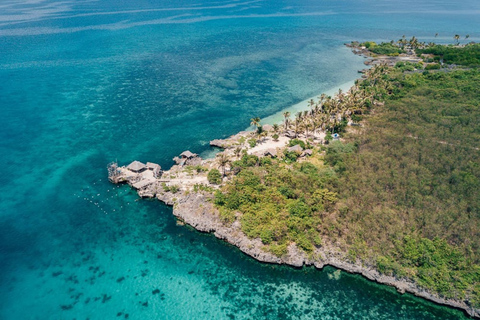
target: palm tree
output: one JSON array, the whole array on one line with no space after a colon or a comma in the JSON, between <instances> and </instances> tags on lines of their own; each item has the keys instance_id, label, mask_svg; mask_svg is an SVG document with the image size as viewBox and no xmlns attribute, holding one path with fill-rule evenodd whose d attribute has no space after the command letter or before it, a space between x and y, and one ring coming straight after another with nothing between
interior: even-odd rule
<instances>
[{"instance_id":1,"label":"palm tree","mask_svg":"<svg viewBox=\"0 0 480 320\"><path fill-rule=\"evenodd\" d=\"M454 37L455 40L457 45L459 44L460 35L456 34Z\"/></svg>"},{"instance_id":2,"label":"palm tree","mask_svg":"<svg viewBox=\"0 0 480 320\"><path fill-rule=\"evenodd\" d=\"M309 111L308 110L304 110L303 113L303 114L302 118L305 119L309 116Z\"/></svg>"},{"instance_id":3,"label":"palm tree","mask_svg":"<svg viewBox=\"0 0 480 320\"><path fill-rule=\"evenodd\" d=\"M328 96L324 93L322 93L319 97L319 103L321 106L326 99L327 97Z\"/></svg>"},{"instance_id":4,"label":"palm tree","mask_svg":"<svg viewBox=\"0 0 480 320\"><path fill-rule=\"evenodd\" d=\"M235 148L234 153L237 158L239 158L241 154L242 150L242 147L238 146L240 147Z\"/></svg>"},{"instance_id":5,"label":"palm tree","mask_svg":"<svg viewBox=\"0 0 480 320\"><path fill-rule=\"evenodd\" d=\"M285 131L287 131L289 126L290 120L289 122L290 112L286 111L283 114L284 117Z\"/></svg>"},{"instance_id":6,"label":"palm tree","mask_svg":"<svg viewBox=\"0 0 480 320\"><path fill-rule=\"evenodd\" d=\"M414 36L410 39L409 43L411 47L413 50L417 48L418 46L418 41L416 37Z\"/></svg>"},{"instance_id":7,"label":"palm tree","mask_svg":"<svg viewBox=\"0 0 480 320\"><path fill-rule=\"evenodd\" d=\"M402 49L404 49L404 48L407 43L406 36L404 35L403 34L402 39L398 40L398 42Z\"/></svg>"},{"instance_id":8,"label":"palm tree","mask_svg":"<svg viewBox=\"0 0 480 320\"><path fill-rule=\"evenodd\" d=\"M219 153L217 156L217 161L219 165L223 170L223 176L225 176L225 169L226 165L230 163L230 159L228 157L225 153Z\"/></svg>"},{"instance_id":9,"label":"palm tree","mask_svg":"<svg viewBox=\"0 0 480 320\"><path fill-rule=\"evenodd\" d=\"M299 111L296 115L294 125L295 138L297 138L298 134L300 131L300 129L302 121L302 113L300 112Z\"/></svg>"},{"instance_id":10,"label":"palm tree","mask_svg":"<svg viewBox=\"0 0 480 320\"><path fill-rule=\"evenodd\" d=\"M250 125L255 126L258 128L260 125L260 118L258 117L254 117L256 118L251 118L251 122Z\"/></svg>"},{"instance_id":11,"label":"palm tree","mask_svg":"<svg viewBox=\"0 0 480 320\"><path fill-rule=\"evenodd\" d=\"M336 113L331 120L333 123L331 133L332 135L334 132L334 130L338 122L338 119Z\"/></svg>"},{"instance_id":12,"label":"palm tree","mask_svg":"<svg viewBox=\"0 0 480 320\"><path fill-rule=\"evenodd\" d=\"M263 132L262 127L260 123L260 118L258 117L256 117L251 119L251 123L249 123L253 126L256 126L256 130L257 129L254 134L259 135Z\"/></svg>"},{"instance_id":13,"label":"palm tree","mask_svg":"<svg viewBox=\"0 0 480 320\"><path fill-rule=\"evenodd\" d=\"M308 102L308 104L311 110L312 108L313 110L313 108L315 105L315 101L312 99L311 98Z\"/></svg>"},{"instance_id":14,"label":"palm tree","mask_svg":"<svg viewBox=\"0 0 480 320\"><path fill-rule=\"evenodd\" d=\"M278 124L273 124L272 128L273 128L274 133L278 134L277 133L279 132L280 128Z\"/></svg>"}]
</instances>

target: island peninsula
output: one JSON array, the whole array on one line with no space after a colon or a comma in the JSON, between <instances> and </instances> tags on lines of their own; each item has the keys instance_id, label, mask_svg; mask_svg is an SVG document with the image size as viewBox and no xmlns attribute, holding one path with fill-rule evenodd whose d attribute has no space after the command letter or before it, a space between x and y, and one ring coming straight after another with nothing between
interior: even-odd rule
<instances>
[{"instance_id":1,"label":"island peninsula","mask_svg":"<svg viewBox=\"0 0 480 320\"><path fill-rule=\"evenodd\" d=\"M262 125L259 118L251 118L252 131L245 131L225 139L211 141L210 145L223 149L214 159L202 159L188 150L175 159L176 165L163 172L158 164L135 162L120 168L116 163L109 165L109 179L114 183L129 183L144 198L155 198L173 207L173 214L181 221L200 231L211 233L259 261L296 266L313 265L318 268L329 265L396 288L441 304L463 309L472 317L480 317L480 151L479 147L480 99L476 91L480 86L480 46L474 43L450 46L420 43L414 36L409 42L403 38L396 42L378 44L371 42L349 44L354 53L370 57L365 63L373 67L362 71L363 75L348 92L339 91L335 97L323 95L308 102L309 109L294 115L285 112L283 124Z\"/></svg>"}]
</instances>

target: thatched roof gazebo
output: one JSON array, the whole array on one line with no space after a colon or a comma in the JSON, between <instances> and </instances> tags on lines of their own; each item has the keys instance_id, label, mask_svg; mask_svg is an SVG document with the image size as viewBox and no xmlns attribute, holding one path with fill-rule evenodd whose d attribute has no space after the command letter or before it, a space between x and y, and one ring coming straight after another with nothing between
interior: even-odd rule
<instances>
[{"instance_id":1,"label":"thatched roof gazebo","mask_svg":"<svg viewBox=\"0 0 480 320\"><path fill-rule=\"evenodd\" d=\"M161 166L158 164L150 162L147 162L146 164L146 168L153 171L157 170L161 170Z\"/></svg>"},{"instance_id":2,"label":"thatched roof gazebo","mask_svg":"<svg viewBox=\"0 0 480 320\"><path fill-rule=\"evenodd\" d=\"M197 157L197 154L193 153L188 150L183 152L180 155L181 158L185 158L188 159L192 158Z\"/></svg>"},{"instance_id":3,"label":"thatched roof gazebo","mask_svg":"<svg viewBox=\"0 0 480 320\"><path fill-rule=\"evenodd\" d=\"M312 156L313 152L314 151L310 149L306 149L306 151L305 149L301 155L303 157L308 156Z\"/></svg>"},{"instance_id":4,"label":"thatched roof gazebo","mask_svg":"<svg viewBox=\"0 0 480 320\"><path fill-rule=\"evenodd\" d=\"M298 144L288 148L287 151L289 152L302 153L303 150L301 146Z\"/></svg>"},{"instance_id":5,"label":"thatched roof gazebo","mask_svg":"<svg viewBox=\"0 0 480 320\"><path fill-rule=\"evenodd\" d=\"M273 131L273 126L269 124L266 124L262 126L262 128L264 131L268 131L269 132Z\"/></svg>"},{"instance_id":6,"label":"thatched roof gazebo","mask_svg":"<svg viewBox=\"0 0 480 320\"><path fill-rule=\"evenodd\" d=\"M265 150L263 154L264 156L277 157L277 150L272 148L268 148L270 149Z\"/></svg>"},{"instance_id":7,"label":"thatched roof gazebo","mask_svg":"<svg viewBox=\"0 0 480 320\"><path fill-rule=\"evenodd\" d=\"M135 160L126 167L129 170L137 173L142 171L146 169L147 168L146 165L141 162Z\"/></svg>"}]
</instances>

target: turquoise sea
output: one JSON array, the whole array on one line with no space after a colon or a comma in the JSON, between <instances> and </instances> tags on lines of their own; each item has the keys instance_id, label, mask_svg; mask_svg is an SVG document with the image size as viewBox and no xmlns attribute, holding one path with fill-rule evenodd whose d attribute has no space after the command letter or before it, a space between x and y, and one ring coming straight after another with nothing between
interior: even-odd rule
<instances>
[{"instance_id":1,"label":"turquoise sea","mask_svg":"<svg viewBox=\"0 0 480 320\"><path fill-rule=\"evenodd\" d=\"M126 186L113 186L106 181L106 165L116 159L123 165L133 160L157 162L168 168L173 157L186 149L206 155L210 153L208 140L229 136L247 127L252 116L264 118L302 101L355 79L364 59L354 55L342 44L354 40L387 40L415 36L425 41L452 42L454 34L470 35L470 40L480 41L480 2L476 0L455 1L451 0L400 1L382 0L210 0L115 0L0 0L0 319L445 319L466 319L462 312L434 304L328 267L323 270L311 268L296 269L259 263L210 235L201 234L185 226L177 226L169 208L157 202L141 200Z\"/></svg>"}]
</instances>

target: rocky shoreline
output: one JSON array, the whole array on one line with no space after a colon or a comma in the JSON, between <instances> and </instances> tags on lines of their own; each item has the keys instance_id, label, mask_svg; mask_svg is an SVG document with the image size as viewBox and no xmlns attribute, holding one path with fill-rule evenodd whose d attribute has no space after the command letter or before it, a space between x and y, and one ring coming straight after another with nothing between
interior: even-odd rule
<instances>
[{"instance_id":1,"label":"rocky shoreline","mask_svg":"<svg viewBox=\"0 0 480 320\"><path fill-rule=\"evenodd\" d=\"M173 214L180 220L201 232L211 233L216 237L237 247L244 253L261 262L288 265L298 268L312 265L319 269L328 265L353 274L360 274L371 281L395 287L399 293L410 293L414 295L434 302L441 305L445 305L463 310L471 317L480 318L480 310L475 309L464 301L459 301L443 298L429 292L410 281L381 274L371 266L365 266L361 264L348 262L344 254L332 248L320 247L309 258L303 251L298 249L295 244L291 244L288 249L288 254L280 258L262 249L264 246L260 239L249 239L241 230L238 221L231 226L225 226L220 219L218 212L209 200L213 196L203 192L187 194L183 191L177 194L167 193L157 195L157 199L173 207Z\"/></svg>"},{"instance_id":2,"label":"rocky shoreline","mask_svg":"<svg viewBox=\"0 0 480 320\"><path fill-rule=\"evenodd\" d=\"M138 190L139 196L143 198L155 198L173 208L173 215L180 221L191 226L198 231L212 234L219 239L223 240L236 247L249 256L261 262L287 265L298 268L305 266L314 266L319 269L328 265L353 274L359 274L372 281L395 287L399 293L410 293L414 295L434 302L438 304L453 307L465 311L469 316L480 319L480 310L474 308L465 301L446 299L431 293L419 287L413 282L407 279L400 279L390 276L382 275L372 265L365 265L360 262L354 263L349 262L345 254L333 246L326 245L315 249L313 253L308 255L293 243L288 248L288 253L282 257L278 257L266 250L264 245L260 239L250 239L241 230L240 222L236 220L233 224L227 225L222 222L218 211L213 204L213 195L212 191L198 190L194 191L193 185L208 181L201 173L186 177L181 175L181 166L175 165L169 170L164 172L158 184L151 184ZM221 145L225 148L232 149L235 141L247 136L250 132L242 132L227 139L221 140L214 140L212 144L216 146ZM215 159L200 160L202 165L206 167L214 167ZM135 188L135 180L126 181ZM171 186L179 184L179 189L172 190Z\"/></svg>"},{"instance_id":3,"label":"rocky shoreline","mask_svg":"<svg viewBox=\"0 0 480 320\"><path fill-rule=\"evenodd\" d=\"M211 233L216 237L237 247L244 253L261 262L287 265L299 268L312 265L319 269L328 265L350 273L359 274L372 281L395 287L399 293L409 293L434 302L438 304L456 308L465 311L469 316L480 319L480 309L475 309L466 301L447 299L427 291L416 285L413 281L380 274L373 265L367 265L360 262L350 263L344 252L333 246L327 244L315 249L312 253L308 254L298 248L295 243L289 244L287 254L281 257L276 256L272 253L265 250L265 246L260 239L250 239L242 232L239 220L230 225L223 223L219 213L213 204L213 190L218 187L209 185L206 173L201 171L193 172L185 172L183 165L200 165L208 169L216 168L215 158L205 160L195 157L185 159L184 163L181 158L176 158L177 165L164 172L162 176L148 184L143 184L138 179L138 175L133 175L111 181L116 183L127 182L134 187L139 184L143 186L137 190L141 197L152 198L154 197L168 205L173 207L173 214L181 221L201 232ZM234 148L240 145L248 147L245 141L250 138L252 133L247 131L243 131L226 139L215 139L210 142L211 146L225 149L224 153L230 157L234 157ZM390 64L412 58L402 56L393 58L380 56L372 57L367 51L352 47L353 51L357 54L361 54L370 58L366 61L366 65L374 65L388 62ZM267 151L272 152L272 144L261 147L250 148L249 153L261 156ZM286 133L280 133L280 141L273 145L273 150L279 150L286 147L284 142L290 140ZM208 185L210 189L206 190L198 187ZM313 138L322 139L324 135Z\"/></svg>"}]
</instances>

